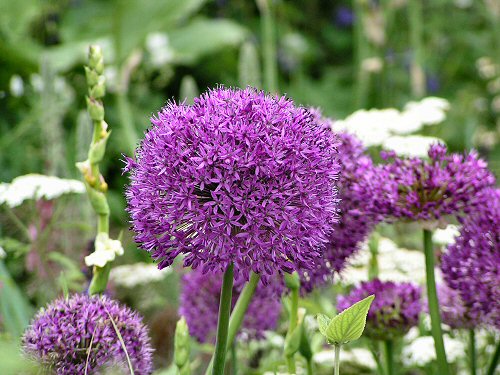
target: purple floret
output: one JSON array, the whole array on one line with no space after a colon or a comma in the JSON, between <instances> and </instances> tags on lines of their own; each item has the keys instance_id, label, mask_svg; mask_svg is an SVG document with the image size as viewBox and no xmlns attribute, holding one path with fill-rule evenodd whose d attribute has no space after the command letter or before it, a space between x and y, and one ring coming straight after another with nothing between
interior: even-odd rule
<instances>
[{"instance_id":1,"label":"purple floret","mask_svg":"<svg viewBox=\"0 0 500 375\"><path fill-rule=\"evenodd\" d=\"M492 189L484 190L480 198L484 203L476 207L474 211L461 219L462 226L454 244L449 245L446 252L442 257L441 267L445 281L450 287L458 292L469 314L470 319L474 322L492 325L500 329L500 189Z\"/></svg>"},{"instance_id":2,"label":"purple floret","mask_svg":"<svg viewBox=\"0 0 500 375\"><path fill-rule=\"evenodd\" d=\"M473 211L474 207L485 203L478 198L478 193L495 183L495 178L488 169L485 161L479 158L477 153L473 151L465 155L455 154L447 154L445 145L435 144L430 147L428 155L430 159L410 158L399 158L392 152L385 152L381 154L390 163L379 166L370 183L380 190L372 203L371 211L391 219L399 219L413 221L431 221L443 219L447 215L459 215Z\"/></svg>"},{"instance_id":3,"label":"purple floret","mask_svg":"<svg viewBox=\"0 0 500 375\"><path fill-rule=\"evenodd\" d=\"M141 375L152 373L152 350L147 328L142 322L142 318L135 312L104 296L92 296L75 294L67 299L62 298L54 301L45 308L40 310L23 336L23 349L26 354L36 360L56 374L60 375L89 374L99 374L105 372L107 368L116 367L128 372L129 366L120 340L113 326L112 321L116 324L124 343L135 374Z\"/></svg>"},{"instance_id":4,"label":"purple floret","mask_svg":"<svg viewBox=\"0 0 500 375\"><path fill-rule=\"evenodd\" d=\"M198 269L184 275L182 279L182 288L180 298L180 315L184 316L188 324L190 333L194 337L200 342L214 343L217 329L219 302L223 277L222 273L210 273L204 274ZM266 285L259 283L244 318L241 330L244 338L261 339L266 330L272 330L276 328L281 311L280 292L282 286L277 283ZM234 284L232 298L233 308L245 284L242 278L237 276Z\"/></svg>"},{"instance_id":5,"label":"purple floret","mask_svg":"<svg viewBox=\"0 0 500 375\"><path fill-rule=\"evenodd\" d=\"M464 303L458 291L450 288L444 283L439 285L438 286L437 291L438 295L440 310L442 322L455 329L470 329L476 327L481 323L477 318L477 316L473 317Z\"/></svg>"},{"instance_id":6,"label":"purple floret","mask_svg":"<svg viewBox=\"0 0 500 375\"><path fill-rule=\"evenodd\" d=\"M365 330L366 336L379 340L384 340L393 339L407 333L409 329L418 324L419 315L422 310L421 292L421 288L413 283L398 282L386 282L375 279L370 281L361 283L359 286L352 290L350 294L346 296L339 296L337 307L340 312L351 306L355 303L373 294L375 298L372 303L367 318L367 322Z\"/></svg>"},{"instance_id":7,"label":"purple floret","mask_svg":"<svg viewBox=\"0 0 500 375\"><path fill-rule=\"evenodd\" d=\"M224 271L232 261L245 278L253 271L266 277L278 273L313 268L321 258L322 251L337 218L338 199L335 185L339 170L335 137L330 130L323 127L307 109L295 107L291 100L267 95L254 89L227 89L222 87L208 92L195 99L194 105L170 103L151 119L152 124L136 152L136 162L127 161L131 180L126 195L136 241L159 262L159 268L168 267L179 254L184 254L184 266L201 267L206 271Z\"/></svg>"}]
</instances>

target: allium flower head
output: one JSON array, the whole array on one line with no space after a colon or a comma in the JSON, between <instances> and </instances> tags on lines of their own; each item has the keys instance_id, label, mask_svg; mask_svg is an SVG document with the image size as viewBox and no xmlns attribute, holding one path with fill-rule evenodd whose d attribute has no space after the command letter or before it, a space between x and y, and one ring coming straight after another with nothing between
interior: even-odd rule
<instances>
[{"instance_id":1,"label":"allium flower head","mask_svg":"<svg viewBox=\"0 0 500 375\"><path fill-rule=\"evenodd\" d=\"M243 90L219 88L209 91L195 100L193 105L170 103L151 119L152 125L137 150L135 162L128 159L127 167L131 172L131 183L126 192L128 206L137 242L159 262L159 269L171 264L177 255L184 254L184 265L194 268L202 266L205 271L224 270L232 262L247 277L252 270L265 276L280 272L290 272L301 267L312 268L319 259L337 215L336 180L339 169L334 134L319 124L307 109L295 107L288 98L269 96L250 88Z\"/></svg>"},{"instance_id":2,"label":"allium flower head","mask_svg":"<svg viewBox=\"0 0 500 375\"><path fill-rule=\"evenodd\" d=\"M369 183L379 187L379 194L374 198L373 210L378 213L395 219L431 221L439 220L446 215L454 215L471 212L476 205L485 204L478 199L478 193L486 187L494 185L496 179L487 168L486 162L478 158L476 151L463 155L446 153L446 146L436 143L429 148L428 159L412 158L399 158L392 152L383 152L382 156L390 162L380 166Z\"/></svg>"},{"instance_id":3,"label":"allium flower head","mask_svg":"<svg viewBox=\"0 0 500 375\"><path fill-rule=\"evenodd\" d=\"M135 373L140 375L152 373L152 351L147 329L143 324L140 316L126 307L122 306L117 302L106 297L81 295L76 294L66 299L58 299L39 312L25 333L23 339L23 347L26 354L35 359L58 375L91 374L98 374L109 366L116 366L128 370L126 355L112 322L114 322L122 338Z\"/></svg>"},{"instance_id":4,"label":"allium flower head","mask_svg":"<svg viewBox=\"0 0 500 375\"><path fill-rule=\"evenodd\" d=\"M437 290L442 322L452 328L459 329L465 328L467 329L474 328L481 323L477 318L477 316L473 318L470 314L461 297L458 291L450 288L444 283L438 285Z\"/></svg>"},{"instance_id":5,"label":"allium flower head","mask_svg":"<svg viewBox=\"0 0 500 375\"><path fill-rule=\"evenodd\" d=\"M491 189L484 190L480 199L485 203L476 207L475 211L461 219L462 226L460 230L460 235L455 239L455 243L450 244L446 252L442 257L441 269L445 280L449 287L457 291L469 313L471 320L495 326L500 329L500 195L500 189Z\"/></svg>"},{"instance_id":6,"label":"allium flower head","mask_svg":"<svg viewBox=\"0 0 500 375\"><path fill-rule=\"evenodd\" d=\"M390 339L404 335L412 327L418 324L419 315L422 309L421 294L421 290L419 286L411 283L406 283L384 282L377 279L362 283L357 288L353 289L349 295L338 297L338 310L341 312L355 303L373 294L376 296L370 308L367 318L365 333L368 337L381 340Z\"/></svg>"},{"instance_id":7,"label":"allium flower head","mask_svg":"<svg viewBox=\"0 0 500 375\"><path fill-rule=\"evenodd\" d=\"M223 274L219 272L204 274L197 268L183 276L180 300L180 315L184 316L188 324L190 333L194 337L200 342L215 342L218 319L219 303ZM259 284L249 306L242 325L242 331L250 338L262 338L264 331L275 329L281 312L281 306L279 293L273 285ZM236 277L232 297L232 306L234 306L245 284L241 277ZM278 282L275 286L282 289Z\"/></svg>"},{"instance_id":8,"label":"allium flower head","mask_svg":"<svg viewBox=\"0 0 500 375\"><path fill-rule=\"evenodd\" d=\"M365 153L365 149L359 140L347 133L337 133L339 140L339 161L341 169L339 181L340 215L339 222L334 224L327 244L323 254L323 263L311 270L305 270L302 274L302 286L305 291L310 291L314 287L331 280L334 272L341 272L346 265L346 260L359 249L376 224L376 218L364 209L375 193L369 190L370 185L364 183L369 177L374 167L370 157Z\"/></svg>"}]
</instances>

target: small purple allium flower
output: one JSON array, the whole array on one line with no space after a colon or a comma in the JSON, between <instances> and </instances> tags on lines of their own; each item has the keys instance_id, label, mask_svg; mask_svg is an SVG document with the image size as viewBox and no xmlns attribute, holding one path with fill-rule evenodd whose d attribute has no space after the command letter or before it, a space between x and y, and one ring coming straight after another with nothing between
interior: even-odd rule
<instances>
[{"instance_id":1,"label":"small purple allium flower","mask_svg":"<svg viewBox=\"0 0 500 375\"><path fill-rule=\"evenodd\" d=\"M333 225L333 230L329 237L329 242L326 246L323 255L324 260L319 266L312 270L305 270L302 274L301 283L304 291L310 291L315 287L332 280L334 272L340 273L346 265L348 258L358 250L376 225L376 219L370 212L365 210L376 192L370 191L371 185L366 183L374 169L371 158L365 152L366 150L358 139L348 133L338 133L339 144L338 148L339 154L339 161L341 168L339 182L338 181L340 204L340 221Z\"/></svg>"},{"instance_id":2,"label":"small purple allium flower","mask_svg":"<svg viewBox=\"0 0 500 375\"><path fill-rule=\"evenodd\" d=\"M114 301L106 297L81 295L76 294L66 299L62 298L54 301L44 309L40 310L23 336L23 348L26 354L33 358L58 375L91 374L99 374L107 368L117 366L128 371L127 359L121 343L112 323L114 321L121 335L135 373L139 375L152 373L152 350L147 329L142 322L142 318L136 313Z\"/></svg>"},{"instance_id":3,"label":"small purple allium flower","mask_svg":"<svg viewBox=\"0 0 500 375\"><path fill-rule=\"evenodd\" d=\"M458 291L450 288L444 283L437 286L437 290L439 303L442 322L455 329L468 329L473 328L480 324L481 322L471 316Z\"/></svg>"},{"instance_id":4,"label":"small purple allium flower","mask_svg":"<svg viewBox=\"0 0 500 375\"><path fill-rule=\"evenodd\" d=\"M336 182L339 169L335 138L331 131L318 124L313 115L305 108L298 108L287 98L270 96L249 87L245 90L218 88L201 95L192 105L170 103L151 119L152 125L137 150L137 162L126 161L131 173L131 183L127 190L126 195L136 241L159 262L159 269L171 265L176 255L185 254L184 265L196 268L200 266L206 271L225 270L231 262L248 280L248 274L253 271L266 277L278 272L290 272L300 268L311 269L321 259L322 251L337 216Z\"/></svg>"},{"instance_id":5,"label":"small purple allium flower","mask_svg":"<svg viewBox=\"0 0 500 375\"><path fill-rule=\"evenodd\" d=\"M219 272L204 274L198 269L183 275L180 299L180 315L184 316L188 324L190 334L200 342L215 342L218 319L219 303L223 274ZM242 331L247 337L259 339L263 337L264 331L275 329L281 312L281 307L279 291L281 287L279 283L275 283L276 289L272 284L266 285L259 283L246 313L242 326ZM233 308L244 286L244 279L237 276L233 287L232 302Z\"/></svg>"},{"instance_id":6,"label":"small purple allium flower","mask_svg":"<svg viewBox=\"0 0 500 375\"><path fill-rule=\"evenodd\" d=\"M337 308L340 312L370 295L375 294L375 298L368 313L365 334L373 339L382 340L392 339L404 335L409 329L418 324L419 315L422 310L421 292L421 288L415 284L409 283L384 282L376 279L370 281L361 283L357 288L353 289L348 296L339 296Z\"/></svg>"},{"instance_id":7,"label":"small purple allium flower","mask_svg":"<svg viewBox=\"0 0 500 375\"><path fill-rule=\"evenodd\" d=\"M379 186L379 192L376 196L372 205L372 210L391 219L400 219L414 221L427 221L440 220L446 215L454 215L471 212L475 206L481 205L485 202L478 199L478 193L487 187L495 185L495 178L487 168L486 162L478 157L475 151L465 155L453 154L446 154L447 148L441 144L436 144L431 146L428 153L429 159L411 158L398 158L394 152L383 152L382 157L391 162L380 166L369 183Z\"/></svg>"},{"instance_id":8,"label":"small purple allium flower","mask_svg":"<svg viewBox=\"0 0 500 375\"><path fill-rule=\"evenodd\" d=\"M500 189L491 188L482 192L480 199L485 203L476 207L474 212L460 219L462 225L459 235L454 243L448 246L447 250L442 257L441 267L444 278L449 287L457 291L468 310L470 319L474 321L492 325L500 329L500 195Z\"/></svg>"}]
</instances>

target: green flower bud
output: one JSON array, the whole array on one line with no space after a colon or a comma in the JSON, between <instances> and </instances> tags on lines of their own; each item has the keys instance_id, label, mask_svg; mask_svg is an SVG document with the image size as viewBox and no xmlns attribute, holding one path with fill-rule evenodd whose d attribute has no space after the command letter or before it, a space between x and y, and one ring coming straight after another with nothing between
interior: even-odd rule
<instances>
[{"instance_id":1,"label":"green flower bud","mask_svg":"<svg viewBox=\"0 0 500 375\"><path fill-rule=\"evenodd\" d=\"M96 85L99 81L99 74L94 70L86 66L84 66L87 84L90 87L92 87Z\"/></svg>"},{"instance_id":2,"label":"green flower bud","mask_svg":"<svg viewBox=\"0 0 500 375\"><path fill-rule=\"evenodd\" d=\"M91 69L98 70L96 67L99 63L102 63L103 59L102 50L100 46L96 45L93 45L89 46L89 65Z\"/></svg>"},{"instance_id":3,"label":"green flower bud","mask_svg":"<svg viewBox=\"0 0 500 375\"><path fill-rule=\"evenodd\" d=\"M178 369L178 373L184 375L188 375L191 373L190 370L189 358L190 354L190 338L187 323L184 317L180 317L182 318L177 322L175 334L174 345L174 361Z\"/></svg>"},{"instance_id":4,"label":"green flower bud","mask_svg":"<svg viewBox=\"0 0 500 375\"><path fill-rule=\"evenodd\" d=\"M91 97L87 97L86 99L88 112L92 120L96 122L99 122L104 120L104 108L102 103L95 99Z\"/></svg>"},{"instance_id":5,"label":"green flower bud","mask_svg":"<svg viewBox=\"0 0 500 375\"><path fill-rule=\"evenodd\" d=\"M86 184L87 186L87 190L89 197L91 205L98 215L109 215L110 211L109 206L106 199L105 194L95 189L94 189Z\"/></svg>"},{"instance_id":6,"label":"green flower bud","mask_svg":"<svg viewBox=\"0 0 500 375\"><path fill-rule=\"evenodd\" d=\"M296 271L291 274L289 274L285 273L284 278L286 286L291 290L298 290L300 287L300 279L298 274Z\"/></svg>"},{"instance_id":7,"label":"green flower bud","mask_svg":"<svg viewBox=\"0 0 500 375\"><path fill-rule=\"evenodd\" d=\"M106 135L107 136L103 137L96 142L92 143L90 147L88 157L90 163L95 164L99 163L103 159L106 148L107 141L109 137L109 133L105 133Z\"/></svg>"},{"instance_id":8,"label":"green flower bud","mask_svg":"<svg viewBox=\"0 0 500 375\"><path fill-rule=\"evenodd\" d=\"M104 76L99 76L99 81L96 85L89 88L89 93L90 97L97 99L104 97L105 93L105 89Z\"/></svg>"}]
</instances>

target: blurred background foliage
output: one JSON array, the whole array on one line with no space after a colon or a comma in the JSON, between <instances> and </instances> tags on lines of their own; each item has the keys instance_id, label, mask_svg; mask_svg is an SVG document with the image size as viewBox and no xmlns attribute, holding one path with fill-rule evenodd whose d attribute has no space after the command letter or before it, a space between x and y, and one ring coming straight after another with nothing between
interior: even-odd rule
<instances>
[{"instance_id":1,"label":"blurred background foliage","mask_svg":"<svg viewBox=\"0 0 500 375\"><path fill-rule=\"evenodd\" d=\"M83 66L89 44L100 44L104 51L108 92L105 98L106 119L112 131L102 171L108 183L114 236L122 233L127 252L118 263L149 262L147 254L136 250L129 233L123 193L126 180L121 174L122 154L132 155L138 140L149 125L149 117L169 100L190 100L200 92L220 84L231 86L251 85L286 94L300 104L318 107L331 118L343 118L358 109L394 107L400 109L409 101L430 95L446 98L452 106L443 126L426 128L424 134L444 138L453 152L475 147L486 157L497 176L500 170L500 3L496 0L356 0L352 1L296 0L212 0L0 0L0 181L8 182L17 176L34 172L68 178L80 178L74 163L85 159L91 136L91 124L85 109L86 82ZM78 291L89 276L83 266L82 258L90 252L93 229L91 212L85 198L72 196L56 203L63 207L60 219L49 227L45 237L28 241L3 212L0 218L0 244L9 255L0 263L0 309L3 320L0 325L12 337L18 337L35 309L63 291ZM112 292L145 315L157 334L154 341L162 354L171 343L164 341L175 325L178 276L172 272L154 288L137 287L133 296L116 286ZM56 271L41 277L36 270L28 272L23 263L33 249ZM313 311L333 310L333 306L313 295L309 307ZM38 207L15 211L24 222L36 221ZM263 348L258 347L244 352L259 356ZM168 356L157 359L163 366Z\"/></svg>"}]
</instances>

